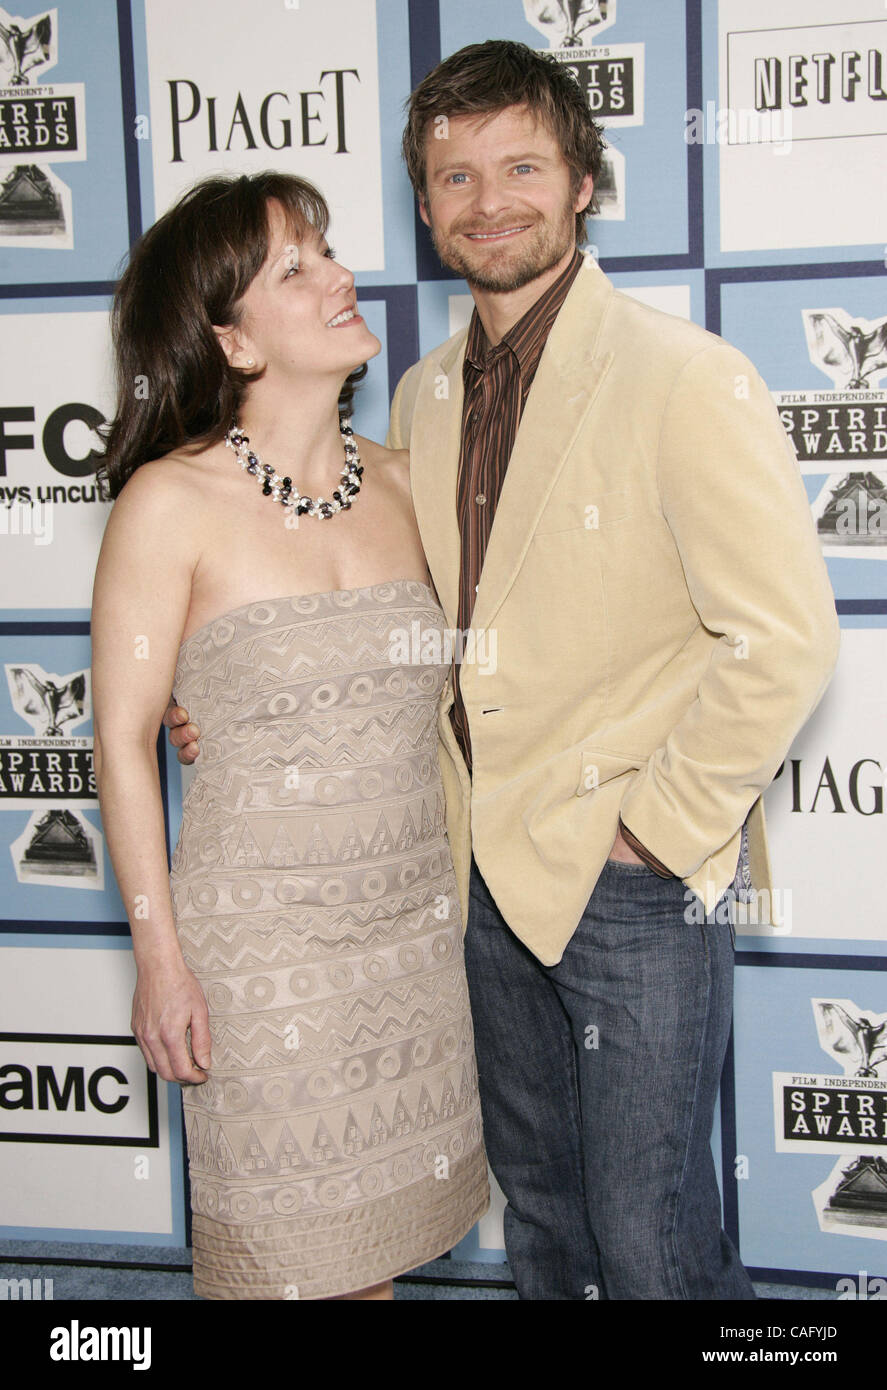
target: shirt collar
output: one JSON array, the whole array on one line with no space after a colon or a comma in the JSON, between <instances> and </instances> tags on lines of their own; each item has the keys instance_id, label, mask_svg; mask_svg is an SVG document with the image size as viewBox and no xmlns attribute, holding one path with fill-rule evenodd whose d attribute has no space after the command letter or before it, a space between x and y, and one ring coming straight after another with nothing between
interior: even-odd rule
<instances>
[{"instance_id":1,"label":"shirt collar","mask_svg":"<svg viewBox=\"0 0 887 1390\"><path fill-rule=\"evenodd\" d=\"M476 307L471 317L465 352L465 365L484 372L496 356L510 350L517 362L522 379L534 372L555 319L561 308L584 259L577 247L570 262L563 272L533 304L496 347L490 347Z\"/></svg>"}]
</instances>

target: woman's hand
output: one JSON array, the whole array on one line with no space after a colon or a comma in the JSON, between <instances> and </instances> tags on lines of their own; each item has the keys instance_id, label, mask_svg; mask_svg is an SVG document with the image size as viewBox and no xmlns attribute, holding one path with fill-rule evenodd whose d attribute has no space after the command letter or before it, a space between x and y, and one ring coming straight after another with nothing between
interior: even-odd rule
<instances>
[{"instance_id":1,"label":"woman's hand","mask_svg":"<svg viewBox=\"0 0 887 1390\"><path fill-rule=\"evenodd\" d=\"M133 1003L131 1027L150 1070L165 1080L183 1083L203 1083L211 1061L211 1044L207 1004L200 984L183 962L142 966L139 970ZM186 1033L190 1026L192 1051L189 1055Z\"/></svg>"}]
</instances>

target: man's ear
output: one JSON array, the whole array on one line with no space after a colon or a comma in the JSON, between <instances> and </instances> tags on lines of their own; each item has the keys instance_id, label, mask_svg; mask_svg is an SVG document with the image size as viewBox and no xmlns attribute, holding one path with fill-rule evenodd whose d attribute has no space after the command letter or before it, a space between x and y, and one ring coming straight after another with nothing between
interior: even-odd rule
<instances>
[{"instance_id":1,"label":"man's ear","mask_svg":"<svg viewBox=\"0 0 887 1390\"><path fill-rule=\"evenodd\" d=\"M431 226L431 222L427 210L426 199L420 195L418 202L419 213L422 221L430 228Z\"/></svg>"},{"instance_id":2,"label":"man's ear","mask_svg":"<svg viewBox=\"0 0 887 1390\"><path fill-rule=\"evenodd\" d=\"M578 189L574 203L574 212L582 212L588 205L592 196L594 184L593 178L591 174L587 174L583 179Z\"/></svg>"},{"instance_id":3,"label":"man's ear","mask_svg":"<svg viewBox=\"0 0 887 1390\"><path fill-rule=\"evenodd\" d=\"M249 346L238 329L232 326L223 327L212 325L214 331L230 366L239 369L251 367L255 365Z\"/></svg>"}]
</instances>

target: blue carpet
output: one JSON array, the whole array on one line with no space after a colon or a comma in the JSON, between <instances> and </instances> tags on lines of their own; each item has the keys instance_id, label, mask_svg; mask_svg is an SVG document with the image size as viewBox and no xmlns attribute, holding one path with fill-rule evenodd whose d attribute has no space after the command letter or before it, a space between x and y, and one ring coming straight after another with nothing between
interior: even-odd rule
<instances>
[{"instance_id":1,"label":"blue carpet","mask_svg":"<svg viewBox=\"0 0 887 1390\"><path fill-rule=\"evenodd\" d=\"M54 1301L106 1301L129 1300L160 1301L200 1301L193 1293L190 1269L191 1251L175 1247L63 1243L43 1241L0 1240L0 1280L50 1281ZM507 1265L453 1260L445 1257L428 1263L395 1281L395 1301L517 1300ZM759 1299L832 1301L838 1297L834 1289L778 1284L755 1283ZM37 1297L46 1286L42 1283L31 1285Z\"/></svg>"}]
</instances>

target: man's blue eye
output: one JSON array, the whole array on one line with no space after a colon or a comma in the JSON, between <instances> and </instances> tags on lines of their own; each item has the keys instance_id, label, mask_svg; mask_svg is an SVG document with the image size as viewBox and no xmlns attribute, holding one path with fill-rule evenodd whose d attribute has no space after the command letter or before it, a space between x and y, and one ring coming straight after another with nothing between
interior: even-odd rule
<instances>
[{"instance_id":1,"label":"man's blue eye","mask_svg":"<svg viewBox=\"0 0 887 1390\"><path fill-rule=\"evenodd\" d=\"M525 170L532 172L534 167L527 164L516 166L518 171Z\"/></svg>"},{"instance_id":2,"label":"man's blue eye","mask_svg":"<svg viewBox=\"0 0 887 1390\"><path fill-rule=\"evenodd\" d=\"M459 173L451 175L451 181L464 180L467 176L463 173Z\"/></svg>"}]
</instances>

